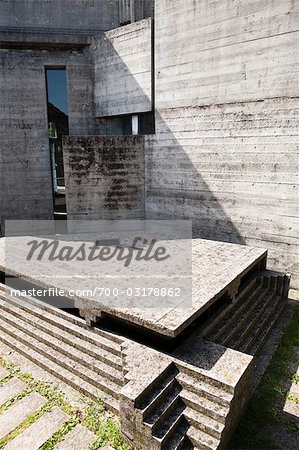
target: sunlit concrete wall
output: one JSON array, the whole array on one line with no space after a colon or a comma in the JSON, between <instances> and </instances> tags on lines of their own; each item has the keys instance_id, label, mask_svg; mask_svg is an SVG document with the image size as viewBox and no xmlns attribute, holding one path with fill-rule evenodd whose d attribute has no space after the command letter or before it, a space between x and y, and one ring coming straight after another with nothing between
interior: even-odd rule
<instances>
[{"instance_id":1,"label":"sunlit concrete wall","mask_svg":"<svg viewBox=\"0 0 299 450\"><path fill-rule=\"evenodd\" d=\"M155 25L156 136L148 140L146 154L146 217L184 217L193 219L194 234L201 237L256 245L268 248L271 266L293 273L293 284L298 284L298 156L299 75L298 3L290 0L217 0L156 0Z\"/></svg>"},{"instance_id":2,"label":"sunlit concrete wall","mask_svg":"<svg viewBox=\"0 0 299 450\"><path fill-rule=\"evenodd\" d=\"M95 106L96 116L111 116L151 111L152 109L152 19L148 18L119 28L108 32L94 39L91 46L94 61L95 73Z\"/></svg>"}]
</instances>

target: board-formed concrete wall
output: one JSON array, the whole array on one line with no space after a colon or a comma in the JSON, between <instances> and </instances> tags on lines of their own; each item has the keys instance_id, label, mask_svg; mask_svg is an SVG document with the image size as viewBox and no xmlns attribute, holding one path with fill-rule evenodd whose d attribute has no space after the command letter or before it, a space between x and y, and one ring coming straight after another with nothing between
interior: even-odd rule
<instances>
[{"instance_id":1,"label":"board-formed concrete wall","mask_svg":"<svg viewBox=\"0 0 299 450\"><path fill-rule=\"evenodd\" d=\"M149 18L119 28L108 32L94 39L91 47L95 63L95 95L96 115L99 117L152 111L152 42L151 38L152 28L152 20Z\"/></svg>"},{"instance_id":2,"label":"board-formed concrete wall","mask_svg":"<svg viewBox=\"0 0 299 450\"><path fill-rule=\"evenodd\" d=\"M288 1L219 0L212 2L206 0L156 0L155 32L156 122L156 136L146 140L146 217L184 217L193 219L195 235L225 241L253 244L268 248L272 267L290 271L293 275L293 284L298 286L298 170L299 62L298 57L299 33L295 31L298 18L298 2Z\"/></svg>"},{"instance_id":3,"label":"board-formed concrete wall","mask_svg":"<svg viewBox=\"0 0 299 450\"><path fill-rule=\"evenodd\" d=\"M121 24L138 21L148 17L153 17L154 11L154 0L119 0L119 20Z\"/></svg>"},{"instance_id":4,"label":"board-formed concrete wall","mask_svg":"<svg viewBox=\"0 0 299 450\"><path fill-rule=\"evenodd\" d=\"M105 219L132 219L144 217L144 138L140 136L120 136L116 137L98 136L69 136L64 139L63 147L64 151L66 194L66 198L68 219L75 220L81 220L90 219L94 220Z\"/></svg>"},{"instance_id":5,"label":"board-formed concrete wall","mask_svg":"<svg viewBox=\"0 0 299 450\"><path fill-rule=\"evenodd\" d=\"M92 87L92 67L87 55L81 52L64 52L12 50L0 52L0 116L1 120L0 131L0 177L1 181L0 200L0 220L3 232L4 219L53 219L53 202L47 117L47 105L45 67L66 67L68 87L69 126L71 134L94 134Z\"/></svg>"},{"instance_id":6,"label":"board-formed concrete wall","mask_svg":"<svg viewBox=\"0 0 299 450\"><path fill-rule=\"evenodd\" d=\"M76 30L80 32L93 29L103 31L117 27L119 24L119 0L21 0L1 0L0 5L0 27L10 27L37 28L49 30L49 29Z\"/></svg>"}]
</instances>

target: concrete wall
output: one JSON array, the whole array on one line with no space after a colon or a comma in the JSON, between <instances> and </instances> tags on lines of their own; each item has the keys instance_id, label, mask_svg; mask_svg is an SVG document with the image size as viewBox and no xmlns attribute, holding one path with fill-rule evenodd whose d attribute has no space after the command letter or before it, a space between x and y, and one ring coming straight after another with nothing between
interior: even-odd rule
<instances>
[{"instance_id":1,"label":"concrete wall","mask_svg":"<svg viewBox=\"0 0 299 450\"><path fill-rule=\"evenodd\" d=\"M64 149L66 196L68 218L78 220L91 219L95 220L102 219L131 219L144 217L144 138L140 136L131 136L109 137L104 136L76 137L70 136L64 139Z\"/></svg>"},{"instance_id":2,"label":"concrete wall","mask_svg":"<svg viewBox=\"0 0 299 450\"><path fill-rule=\"evenodd\" d=\"M114 28L119 25L119 0L21 0L1 0L0 5L0 27L14 27L50 29L72 29L80 32L91 29L100 30L106 30Z\"/></svg>"},{"instance_id":3,"label":"concrete wall","mask_svg":"<svg viewBox=\"0 0 299 450\"><path fill-rule=\"evenodd\" d=\"M144 20L133 23L108 32L94 39L92 46L93 57L95 61L95 94L96 116L111 116L141 112L151 111L152 107L152 44L151 39L152 23L152 19L144 19Z\"/></svg>"},{"instance_id":4,"label":"concrete wall","mask_svg":"<svg viewBox=\"0 0 299 450\"><path fill-rule=\"evenodd\" d=\"M156 136L148 139L146 147L146 217L184 217L193 219L195 235L225 241L253 244L268 248L272 267L290 271L294 276L293 284L298 286L298 161L299 61L296 56L299 44L296 23L298 19L298 4L290 0L235 0L220 0L212 2L205 0L156 0L155 56L156 98Z\"/></svg>"},{"instance_id":5,"label":"concrete wall","mask_svg":"<svg viewBox=\"0 0 299 450\"><path fill-rule=\"evenodd\" d=\"M56 66L65 66L67 71L68 95L70 134L88 134L94 132L92 89L92 70L87 56L81 52L65 52L41 51L11 50L0 52L0 116L1 120L0 131L0 177L1 181L0 202L0 221L3 227L4 219L53 219L52 187L48 135L45 67Z\"/></svg>"},{"instance_id":6,"label":"concrete wall","mask_svg":"<svg viewBox=\"0 0 299 450\"><path fill-rule=\"evenodd\" d=\"M119 20L121 24L137 21L149 17L153 17L154 9L154 0L119 0Z\"/></svg>"}]
</instances>

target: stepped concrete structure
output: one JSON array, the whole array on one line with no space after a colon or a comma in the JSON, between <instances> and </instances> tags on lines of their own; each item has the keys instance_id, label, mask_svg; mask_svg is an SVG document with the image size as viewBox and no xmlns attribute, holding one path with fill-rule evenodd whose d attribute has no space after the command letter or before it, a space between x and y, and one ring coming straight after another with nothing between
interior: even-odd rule
<instances>
[{"instance_id":1,"label":"stepped concrete structure","mask_svg":"<svg viewBox=\"0 0 299 450\"><path fill-rule=\"evenodd\" d=\"M7 345L88 397L101 400L108 410L120 416L123 439L140 450L225 449L252 393L253 369L262 348L279 318L287 300L291 273L293 286L298 286L298 86L298 4L291 0L214 0L27 0L23 2L5 0L0 3L0 128L0 272L0 340ZM32 273L24 262L26 235L13 237L17 243L5 257L9 240L7 220L51 221L55 215L70 221L118 220L187 219L192 222L192 288L189 305L184 308L126 309L93 303L90 297L76 298L71 312L40 301L26 294L16 295L7 282L11 276L40 287L62 288L70 300L69 286L52 274L50 265L45 273ZM61 127L49 120L49 87L45 79L51 70L64 71L67 81L67 136L59 137L60 164L63 156L64 186L60 186L58 206L54 172L58 160L52 145ZM23 385L17 380L7 383L3 402L22 391ZM67 420L58 409L52 412L53 428ZM20 437L26 444L33 433ZM88 277L88 267L82 266L83 276ZM63 266L71 273L72 264ZM61 240L62 231L53 237ZM17 440L10 448L21 446Z\"/></svg>"},{"instance_id":2,"label":"stepped concrete structure","mask_svg":"<svg viewBox=\"0 0 299 450\"><path fill-rule=\"evenodd\" d=\"M264 343L278 320L287 300L290 280L289 276L266 270L266 252L260 249L230 244L193 240L194 263L193 268L193 283L197 289L190 309L169 309L160 327L156 320L158 311L146 310L138 311L139 325L136 330L136 310L124 311L115 309L89 310L87 298L84 311L88 320L83 319L25 295L17 295L9 286L2 284L0 294L0 340L52 374L90 398L96 399L100 397L107 409L120 416L123 437L131 444L140 449L217 449L226 447L252 393L253 367ZM122 320L123 326L116 329L102 321L105 314ZM203 245L212 251L204 254L205 264L198 264L196 249ZM23 270L18 273L20 278L45 286L40 277L32 278ZM4 265L4 238L1 238L2 254L1 270L16 275L16 271ZM222 259L214 263L213 258L221 246ZM207 267L215 267L215 273L208 278Z\"/></svg>"}]
</instances>

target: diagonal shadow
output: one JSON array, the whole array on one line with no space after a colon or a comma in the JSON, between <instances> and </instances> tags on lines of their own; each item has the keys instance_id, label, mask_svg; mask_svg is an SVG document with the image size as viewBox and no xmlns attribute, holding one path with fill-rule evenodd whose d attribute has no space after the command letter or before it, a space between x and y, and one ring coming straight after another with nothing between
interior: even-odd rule
<instances>
[{"instance_id":1,"label":"diagonal shadow","mask_svg":"<svg viewBox=\"0 0 299 450\"><path fill-rule=\"evenodd\" d=\"M109 100L114 107L119 94L119 82L125 87L119 100L125 111L138 114L140 105L149 104L149 93L144 79L152 73L152 104L155 115L155 123L156 133L145 137L145 161L144 176L145 182L144 219L188 219L193 221L193 237L208 239L241 244L245 244L245 240L240 234L230 217L228 212L224 210L216 195L210 188L204 177L190 159L187 152L188 148L178 140L162 116L163 112L154 108L155 100L155 86L153 61L153 57L146 63L146 67L140 66L133 72L131 66L136 65L132 48L132 64L124 62L123 56L116 51L114 43L117 35L114 31L112 39L108 33L95 37L90 50L95 67L94 76L94 91L102 90L102 97L106 98L105 107L109 106ZM106 131L111 120L115 120L115 116L106 118L97 117L99 135L102 135L103 123L106 123ZM107 74L101 70L105 66L105 59L98 68L99 58L106 58ZM114 126L114 135L122 134L122 130ZM200 161L201 146L200 142L196 149ZM105 75L112 81L109 85L105 80ZM127 28L129 37L131 24Z\"/></svg>"}]
</instances>

